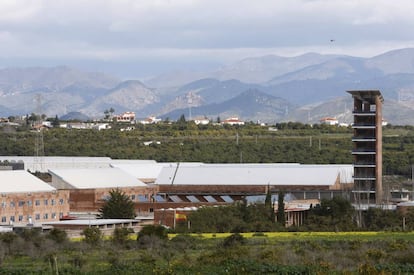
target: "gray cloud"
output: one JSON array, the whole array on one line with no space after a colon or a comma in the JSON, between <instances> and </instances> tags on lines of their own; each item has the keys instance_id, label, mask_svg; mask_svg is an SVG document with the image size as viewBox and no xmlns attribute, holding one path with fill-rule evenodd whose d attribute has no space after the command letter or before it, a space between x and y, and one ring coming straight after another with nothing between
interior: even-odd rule
<instances>
[{"instance_id":1,"label":"gray cloud","mask_svg":"<svg viewBox=\"0 0 414 275\"><path fill-rule=\"evenodd\" d=\"M0 58L15 58L32 60L47 59L60 63L67 59L119 62L156 62L178 60L189 62L213 61L223 63L230 62L240 58L265 54L294 55L310 51L367 56L372 56L391 49L414 46L414 39L411 31L414 26L414 2L407 0L390 1L386 0L312 0L260 0L256 1L242 0L158 0L144 1L122 0L81 0L65 1L47 0L31 1L27 0L15 1L4 0L0 5ZM330 39L335 39L335 43L330 43Z\"/></svg>"}]
</instances>

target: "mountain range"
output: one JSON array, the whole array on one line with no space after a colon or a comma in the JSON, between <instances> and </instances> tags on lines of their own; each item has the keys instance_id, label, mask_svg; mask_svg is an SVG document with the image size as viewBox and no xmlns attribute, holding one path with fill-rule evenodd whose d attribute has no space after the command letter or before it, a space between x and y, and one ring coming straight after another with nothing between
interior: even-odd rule
<instances>
[{"instance_id":1,"label":"mountain range","mask_svg":"<svg viewBox=\"0 0 414 275\"><path fill-rule=\"evenodd\" d=\"M341 122L350 123L352 119L351 112L352 99L346 90L380 90L385 100L383 110L384 118L391 124L405 124L414 125L414 49L406 48L388 52L369 58L365 58L341 55L326 55L310 53L294 57L269 56L251 57L211 71L171 72L157 76L144 82L137 80L122 80L113 76L96 72L84 72L65 66L45 68L6 68L0 70L0 116L21 115L31 113L43 113L49 116L63 116L68 113L78 113L93 118L103 118L105 110L112 108L118 113L133 111L142 118L152 115L173 120L184 114L186 118L206 117L214 120L219 117L223 119L236 116L245 121L258 121L271 123L289 121L297 121L307 123L317 123L322 117L336 117Z\"/></svg>"}]
</instances>

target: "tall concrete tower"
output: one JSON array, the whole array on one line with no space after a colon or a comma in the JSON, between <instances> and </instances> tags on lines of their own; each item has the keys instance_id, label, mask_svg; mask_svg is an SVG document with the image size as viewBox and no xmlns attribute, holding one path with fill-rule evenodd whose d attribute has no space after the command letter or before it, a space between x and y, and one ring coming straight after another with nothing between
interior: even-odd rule
<instances>
[{"instance_id":1,"label":"tall concrete tower","mask_svg":"<svg viewBox=\"0 0 414 275\"><path fill-rule=\"evenodd\" d=\"M354 122L352 127L354 131L352 139L353 143L353 148L352 153L354 157L354 180L353 197L356 202L366 204L381 204L383 200L382 175L382 108L383 98L379 90L359 90L357 91L348 91L352 96L354 100L353 111Z\"/></svg>"}]
</instances>

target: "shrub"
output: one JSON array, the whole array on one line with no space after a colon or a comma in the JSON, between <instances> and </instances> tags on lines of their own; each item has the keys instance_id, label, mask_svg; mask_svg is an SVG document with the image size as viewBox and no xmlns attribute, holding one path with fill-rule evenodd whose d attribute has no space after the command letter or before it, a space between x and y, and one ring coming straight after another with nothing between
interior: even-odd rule
<instances>
[{"instance_id":1,"label":"shrub","mask_svg":"<svg viewBox=\"0 0 414 275\"><path fill-rule=\"evenodd\" d=\"M46 236L48 238L52 240L57 243L63 243L67 241L68 240L67 235L67 233L63 230L58 229L56 228L52 228L54 229L50 230Z\"/></svg>"},{"instance_id":2,"label":"shrub","mask_svg":"<svg viewBox=\"0 0 414 275\"><path fill-rule=\"evenodd\" d=\"M144 236L153 236L157 237L161 239L167 239L168 237L168 231L164 226L158 225L145 225L138 233L138 239Z\"/></svg>"},{"instance_id":3,"label":"shrub","mask_svg":"<svg viewBox=\"0 0 414 275\"><path fill-rule=\"evenodd\" d=\"M240 234L238 232L227 237L223 240L222 245L224 247L231 247L237 245L244 244L246 241L246 239Z\"/></svg>"},{"instance_id":4,"label":"shrub","mask_svg":"<svg viewBox=\"0 0 414 275\"><path fill-rule=\"evenodd\" d=\"M123 245L127 242L129 238L129 234L133 233L133 230L130 228L123 227L119 228L115 228L115 229L112 235L112 240L113 242L118 244Z\"/></svg>"},{"instance_id":5,"label":"shrub","mask_svg":"<svg viewBox=\"0 0 414 275\"><path fill-rule=\"evenodd\" d=\"M82 235L86 236L85 237L84 241L89 244L92 245L97 245L101 242L103 235L101 231L98 227L88 227L83 230Z\"/></svg>"}]
</instances>

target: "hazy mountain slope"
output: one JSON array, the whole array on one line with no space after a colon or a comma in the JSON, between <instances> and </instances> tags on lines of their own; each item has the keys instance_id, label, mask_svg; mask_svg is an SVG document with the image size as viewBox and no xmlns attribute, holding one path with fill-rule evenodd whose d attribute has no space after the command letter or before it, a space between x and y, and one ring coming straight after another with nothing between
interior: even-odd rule
<instances>
[{"instance_id":1,"label":"hazy mountain slope","mask_svg":"<svg viewBox=\"0 0 414 275\"><path fill-rule=\"evenodd\" d=\"M255 84L251 84L243 83L237 80L232 80L220 81L216 79L212 79L201 79L187 84L173 92L171 94L176 96L172 98L161 108L159 113L167 113L172 111L175 109L180 109L187 108L191 105L193 107L215 103L219 103L230 99L249 89L266 89L265 87ZM164 99L168 100L166 96Z\"/></svg>"},{"instance_id":2,"label":"hazy mountain slope","mask_svg":"<svg viewBox=\"0 0 414 275\"><path fill-rule=\"evenodd\" d=\"M218 117L224 118L236 116L247 121L258 121L258 120L270 122L276 121L284 117L288 109L294 107L289 102L281 98L274 97L255 89L250 89L243 92L237 96L221 103L217 103L191 108L191 113L192 117L204 116L214 120ZM164 114L163 117L167 117L175 119L184 114L188 119L190 110L189 108L183 108Z\"/></svg>"},{"instance_id":3,"label":"hazy mountain slope","mask_svg":"<svg viewBox=\"0 0 414 275\"><path fill-rule=\"evenodd\" d=\"M366 60L365 63L367 68L373 68L381 70L385 74L413 73L414 73L414 48L404 48L406 49L401 49L390 51L385 53Z\"/></svg>"},{"instance_id":4,"label":"hazy mountain slope","mask_svg":"<svg viewBox=\"0 0 414 275\"><path fill-rule=\"evenodd\" d=\"M98 97L106 92L106 90L119 83L119 79L99 73L91 73L79 71L68 67L55 67L51 68L10 68L0 70L0 105L3 105L10 109L15 114L24 114L39 111L48 115L63 114L69 111L77 110L88 103L89 100ZM36 95L41 95L39 103L34 99L38 96Z\"/></svg>"},{"instance_id":5,"label":"hazy mountain slope","mask_svg":"<svg viewBox=\"0 0 414 275\"><path fill-rule=\"evenodd\" d=\"M30 68L8 68L0 70L0 87L4 93L5 91L14 92L25 92L41 88L52 90L60 90L71 86L86 87L90 87L106 89L110 88L120 82L117 78L100 73L92 72L82 72L69 67L61 66L62 67L42 68L38 67Z\"/></svg>"},{"instance_id":6,"label":"hazy mountain slope","mask_svg":"<svg viewBox=\"0 0 414 275\"><path fill-rule=\"evenodd\" d=\"M190 93L200 95L203 99L206 104L221 102L229 99L240 94L248 89L265 89L264 87L259 85L255 84L244 83L238 80L229 80L221 81L214 79L203 79L186 85L179 89L180 94L186 94Z\"/></svg>"},{"instance_id":7,"label":"hazy mountain slope","mask_svg":"<svg viewBox=\"0 0 414 275\"><path fill-rule=\"evenodd\" d=\"M296 109L294 109L286 116L285 121L299 121L305 123L319 123L321 118L328 117L333 117L338 119L339 123L345 123L350 124L353 122L352 109L353 99L346 92L344 96L336 98L326 101L311 105L302 106ZM398 125L413 125L413 121L412 117L414 113L414 99L409 102L401 102L391 99L386 99L383 104L383 117L388 123Z\"/></svg>"},{"instance_id":8,"label":"hazy mountain slope","mask_svg":"<svg viewBox=\"0 0 414 275\"><path fill-rule=\"evenodd\" d=\"M337 55L322 55L315 53L308 53L303 55L292 57L282 57L273 55L251 58L247 58L228 66L226 66L217 71L212 74L213 77L221 80L232 79L237 79L243 82L252 83L263 83L277 76L286 74L312 65L319 64L338 57Z\"/></svg>"},{"instance_id":9,"label":"hazy mountain slope","mask_svg":"<svg viewBox=\"0 0 414 275\"><path fill-rule=\"evenodd\" d=\"M147 87L139 81L135 80L131 80L127 81L124 81L114 88L108 91L105 95L98 98L85 108L81 108L81 112L93 117L94 116L102 115L105 110L111 107L115 109L116 113L119 113L127 111L133 111L139 113L141 109L142 109L148 105L153 104L159 101L159 97L154 90Z\"/></svg>"},{"instance_id":10,"label":"hazy mountain slope","mask_svg":"<svg viewBox=\"0 0 414 275\"><path fill-rule=\"evenodd\" d=\"M291 109L284 120L289 121L297 121L305 123L319 123L322 118L329 117L333 117L338 119L339 123L345 123L349 124L353 122L352 109L353 101L352 96L345 92L344 92L342 96L334 98L321 102L309 105L304 105L299 107L295 109Z\"/></svg>"},{"instance_id":11,"label":"hazy mountain slope","mask_svg":"<svg viewBox=\"0 0 414 275\"><path fill-rule=\"evenodd\" d=\"M338 57L338 55L322 55L315 53L308 53L303 55L292 57L283 57L274 55L270 55L257 57L252 57L244 59L229 65L223 66L214 70L202 72L186 71L174 71L157 76L145 82L145 84L151 87L161 88L170 87L177 87L185 85L187 83L206 78L211 78L224 81L225 80L236 79L242 82L249 83L263 83L277 76L292 72L305 67L308 66L322 63L328 60Z\"/></svg>"},{"instance_id":12,"label":"hazy mountain slope","mask_svg":"<svg viewBox=\"0 0 414 275\"><path fill-rule=\"evenodd\" d=\"M62 115L71 112L81 112L95 118L103 117L103 112L112 107L116 114L126 111L134 111L140 117L151 115L189 113L189 106L195 114L201 114L228 116L239 115L244 119L268 121L274 119L318 122L323 116L342 116L346 114L345 105L340 98L351 101L346 91L360 89L379 89L384 97L384 116L392 124L405 123L414 124L414 49L400 49L369 58L360 58L348 56L309 54L293 57L266 56L247 58L227 66L208 71L191 72L175 78L171 73L172 81L179 83L184 79L189 81L174 88L151 88L136 80L122 82L113 77L98 73L83 72L67 67L43 68L9 68L0 70L0 112L2 116L26 114L39 111L49 116ZM244 93L248 90L261 92L262 96L252 93ZM266 98L268 104L259 98ZM41 95L40 100L36 100L37 95Z\"/></svg>"}]
</instances>

